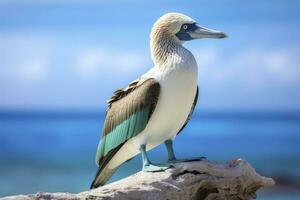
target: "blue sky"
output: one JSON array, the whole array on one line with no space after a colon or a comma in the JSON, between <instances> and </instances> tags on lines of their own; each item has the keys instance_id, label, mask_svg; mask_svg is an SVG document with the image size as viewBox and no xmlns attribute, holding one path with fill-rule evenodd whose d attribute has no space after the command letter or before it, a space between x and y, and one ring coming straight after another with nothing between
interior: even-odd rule
<instances>
[{"instance_id":1,"label":"blue sky","mask_svg":"<svg viewBox=\"0 0 300 200\"><path fill-rule=\"evenodd\" d=\"M105 101L117 87L123 87L153 66L149 50L149 36L151 28L156 19L165 13L173 11L181 12L194 18L201 25L226 32L230 37L225 40L201 40L189 42L184 45L193 52L199 64L200 99L197 109L232 110L267 110L300 111L300 6L300 2L279 0L269 1L254 0L250 1L227 0L209 1L134 1L46 0L42 1L36 0L0 0L0 109L102 109L106 106Z\"/></svg>"}]
</instances>

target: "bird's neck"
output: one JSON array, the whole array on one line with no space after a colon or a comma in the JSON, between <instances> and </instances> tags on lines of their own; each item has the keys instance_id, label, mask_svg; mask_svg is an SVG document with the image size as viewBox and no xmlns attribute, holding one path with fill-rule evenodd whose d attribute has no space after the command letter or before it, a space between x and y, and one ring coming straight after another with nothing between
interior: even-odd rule
<instances>
[{"instance_id":1,"label":"bird's neck","mask_svg":"<svg viewBox=\"0 0 300 200\"><path fill-rule=\"evenodd\" d=\"M180 60L181 54L182 52L187 51L181 44L181 43L171 36L165 33L152 33L151 38L150 44L151 50L151 54L155 67L162 69L169 66L172 66L172 63L177 62L179 58Z\"/></svg>"}]
</instances>

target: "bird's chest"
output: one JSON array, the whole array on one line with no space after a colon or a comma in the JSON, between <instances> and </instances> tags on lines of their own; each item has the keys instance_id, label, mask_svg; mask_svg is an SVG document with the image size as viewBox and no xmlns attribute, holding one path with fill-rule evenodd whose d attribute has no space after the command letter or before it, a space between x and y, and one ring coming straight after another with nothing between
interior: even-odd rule
<instances>
[{"instance_id":1,"label":"bird's chest","mask_svg":"<svg viewBox=\"0 0 300 200\"><path fill-rule=\"evenodd\" d=\"M165 109L166 114L169 116L174 116L175 119L182 117L187 114L188 116L196 94L197 84L197 73L196 69L191 68L185 69L177 69L165 75L164 79L161 79L160 83L161 85L161 95L160 102Z\"/></svg>"},{"instance_id":2,"label":"bird's chest","mask_svg":"<svg viewBox=\"0 0 300 200\"><path fill-rule=\"evenodd\" d=\"M193 66L189 67L179 68L167 71L158 78L161 87L161 91L157 105L152 117L153 121L153 127L158 130L153 132L154 133L153 138L157 133L158 138L165 137L166 139L174 137L183 125L185 122L190 112L196 94L197 86L197 66Z\"/></svg>"},{"instance_id":3,"label":"bird's chest","mask_svg":"<svg viewBox=\"0 0 300 200\"><path fill-rule=\"evenodd\" d=\"M160 81L161 89L161 93L160 98L164 103L168 103L164 106L169 107L178 107L179 110L185 106L190 100L194 98L195 93L197 85L197 73L195 70L191 69L177 69L175 70L170 72L165 75Z\"/></svg>"}]
</instances>

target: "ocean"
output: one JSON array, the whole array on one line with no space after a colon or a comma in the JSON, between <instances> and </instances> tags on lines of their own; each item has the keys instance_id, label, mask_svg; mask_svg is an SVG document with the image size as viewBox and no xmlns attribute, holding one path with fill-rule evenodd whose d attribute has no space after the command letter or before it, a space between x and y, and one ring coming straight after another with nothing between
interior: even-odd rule
<instances>
[{"instance_id":1,"label":"ocean","mask_svg":"<svg viewBox=\"0 0 300 200\"><path fill-rule=\"evenodd\" d=\"M77 193L88 189L97 170L94 158L100 135L104 117L104 112L21 112L10 112L2 111L0 115L0 197L9 195L35 193L39 191L50 192L72 192ZM258 172L266 176L273 177L277 183L276 187L259 191L257 199L289 200L300 199L300 113L279 113L273 112L269 113L253 112L206 112L195 113L183 132L177 137L174 144L177 157L182 158L186 157L205 156L210 160L221 162L226 162L234 158L241 158L248 161ZM112 178L111 182L139 171L142 167L141 158L138 156L121 167ZM155 162L163 162L167 159L166 148L162 145L150 151L150 159Z\"/></svg>"}]
</instances>

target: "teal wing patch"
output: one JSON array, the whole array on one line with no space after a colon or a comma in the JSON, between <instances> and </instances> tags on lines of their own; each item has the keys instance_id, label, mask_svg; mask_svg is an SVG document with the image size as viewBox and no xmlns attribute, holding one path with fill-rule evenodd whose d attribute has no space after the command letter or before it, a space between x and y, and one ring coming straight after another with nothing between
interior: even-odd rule
<instances>
[{"instance_id":1,"label":"teal wing patch","mask_svg":"<svg viewBox=\"0 0 300 200\"><path fill-rule=\"evenodd\" d=\"M134 137L144 130L152 114L157 103L160 91L160 84L153 79L149 79L140 84L135 84L131 83L128 88L122 89L118 89L113 97L109 101L109 109L107 110L106 117L103 130L102 137L99 143L96 156L96 162L102 169L126 141Z\"/></svg>"},{"instance_id":2,"label":"teal wing patch","mask_svg":"<svg viewBox=\"0 0 300 200\"><path fill-rule=\"evenodd\" d=\"M97 162L101 160L102 157L106 156L108 152L122 144L129 139L135 136L139 133L146 127L149 117L149 111L150 111L149 107L147 107L133 114L127 119L122 122L108 134L102 137L102 138L98 146L96 158Z\"/></svg>"}]
</instances>

